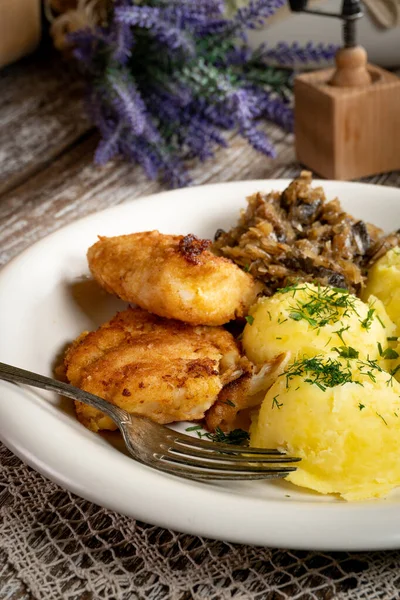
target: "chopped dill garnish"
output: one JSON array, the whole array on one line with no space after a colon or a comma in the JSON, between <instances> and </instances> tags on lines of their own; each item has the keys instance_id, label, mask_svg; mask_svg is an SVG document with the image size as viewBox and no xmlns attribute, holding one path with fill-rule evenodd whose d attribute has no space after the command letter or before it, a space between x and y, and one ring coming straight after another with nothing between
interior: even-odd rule
<instances>
[{"instance_id":1,"label":"chopped dill garnish","mask_svg":"<svg viewBox=\"0 0 400 600\"><path fill-rule=\"evenodd\" d=\"M368 358L364 361L358 361L357 365L360 373L369 377L372 382L376 383L376 373L373 372L375 371L388 374L387 386L393 385L393 374L385 371L378 363L376 359L373 360Z\"/></svg>"},{"instance_id":2,"label":"chopped dill garnish","mask_svg":"<svg viewBox=\"0 0 400 600\"><path fill-rule=\"evenodd\" d=\"M370 379L371 381L376 382L376 377L373 371L376 370L381 371L382 369L377 365L376 361L372 361L368 358L367 361L359 361L358 364L358 368L360 372L364 375L367 375Z\"/></svg>"},{"instance_id":3,"label":"chopped dill garnish","mask_svg":"<svg viewBox=\"0 0 400 600\"><path fill-rule=\"evenodd\" d=\"M380 417L385 424L387 426L388 426L387 422L384 418L380 413L376 412L377 416Z\"/></svg>"},{"instance_id":4,"label":"chopped dill garnish","mask_svg":"<svg viewBox=\"0 0 400 600\"><path fill-rule=\"evenodd\" d=\"M348 330L349 330L350 326L346 326L348 327L342 327L342 328L338 330L333 332L333 333L337 334L340 339L345 347L346 345L346 344L343 338L343 333Z\"/></svg>"},{"instance_id":5,"label":"chopped dill garnish","mask_svg":"<svg viewBox=\"0 0 400 600\"><path fill-rule=\"evenodd\" d=\"M251 315L247 315L245 318L246 322L250 325L252 325L254 322L254 317Z\"/></svg>"},{"instance_id":6,"label":"chopped dill garnish","mask_svg":"<svg viewBox=\"0 0 400 600\"><path fill-rule=\"evenodd\" d=\"M330 350L335 351L343 358L356 359L359 357L359 351L358 351L350 346L341 346L339 347L334 347Z\"/></svg>"},{"instance_id":7,"label":"chopped dill garnish","mask_svg":"<svg viewBox=\"0 0 400 600\"><path fill-rule=\"evenodd\" d=\"M377 313L376 317L379 322L384 330L386 327L384 323L383 323L379 315Z\"/></svg>"},{"instance_id":8,"label":"chopped dill garnish","mask_svg":"<svg viewBox=\"0 0 400 600\"><path fill-rule=\"evenodd\" d=\"M274 339L278 340L282 340L282 337L277 337Z\"/></svg>"},{"instance_id":9,"label":"chopped dill garnish","mask_svg":"<svg viewBox=\"0 0 400 600\"><path fill-rule=\"evenodd\" d=\"M290 380L297 376L303 376L305 382L315 385L323 391L327 388L345 384L353 381L350 368L338 360L330 358L323 358L319 355L311 358L306 357L293 363L282 375L286 376L286 386L288 387Z\"/></svg>"},{"instance_id":10,"label":"chopped dill garnish","mask_svg":"<svg viewBox=\"0 0 400 600\"><path fill-rule=\"evenodd\" d=\"M207 432L203 434L199 433L199 437L203 438L205 437L211 441L235 445L240 445L246 443L250 438L249 433L242 429L236 429L226 433L221 430L220 427L216 427L215 433Z\"/></svg>"},{"instance_id":11,"label":"chopped dill garnish","mask_svg":"<svg viewBox=\"0 0 400 600\"><path fill-rule=\"evenodd\" d=\"M376 359L369 359L369 357L367 357L366 361L359 361L359 363L361 366L365 365L380 372L384 372L383 368L380 366Z\"/></svg>"},{"instance_id":12,"label":"chopped dill garnish","mask_svg":"<svg viewBox=\"0 0 400 600\"><path fill-rule=\"evenodd\" d=\"M316 327L318 325L318 321L310 317L303 311L294 311L289 314L289 316L292 320L299 321L303 319L307 321L312 327Z\"/></svg>"},{"instance_id":13,"label":"chopped dill garnish","mask_svg":"<svg viewBox=\"0 0 400 600\"><path fill-rule=\"evenodd\" d=\"M398 365L394 368L395 369L390 370L390 374L393 378L395 376L400 369L400 364Z\"/></svg>"},{"instance_id":14,"label":"chopped dill garnish","mask_svg":"<svg viewBox=\"0 0 400 600\"><path fill-rule=\"evenodd\" d=\"M232 407L236 407L235 403L233 402L229 399L228 398L225 402L224 400L224 404L228 405Z\"/></svg>"},{"instance_id":15,"label":"chopped dill garnish","mask_svg":"<svg viewBox=\"0 0 400 600\"><path fill-rule=\"evenodd\" d=\"M395 342L399 340L400 339L396 336L391 336L386 338L387 340L387 341L391 342Z\"/></svg>"},{"instance_id":16,"label":"chopped dill garnish","mask_svg":"<svg viewBox=\"0 0 400 600\"><path fill-rule=\"evenodd\" d=\"M383 351L382 346L379 341L378 344L378 348L379 354L382 358L391 360L394 359L399 358L399 353L395 350L389 347L384 350Z\"/></svg>"},{"instance_id":17,"label":"chopped dill garnish","mask_svg":"<svg viewBox=\"0 0 400 600\"><path fill-rule=\"evenodd\" d=\"M394 411L394 416L398 418L398 414L395 412Z\"/></svg>"},{"instance_id":18,"label":"chopped dill garnish","mask_svg":"<svg viewBox=\"0 0 400 600\"><path fill-rule=\"evenodd\" d=\"M360 403L359 402L358 407L361 412L365 407L365 405L364 405Z\"/></svg>"},{"instance_id":19,"label":"chopped dill garnish","mask_svg":"<svg viewBox=\"0 0 400 600\"><path fill-rule=\"evenodd\" d=\"M278 398L279 394L273 398L271 408L277 407L279 410L283 405L283 403L279 403Z\"/></svg>"},{"instance_id":20,"label":"chopped dill garnish","mask_svg":"<svg viewBox=\"0 0 400 600\"><path fill-rule=\"evenodd\" d=\"M374 313L376 312L374 308L369 308L367 315L367 316L364 320L360 321L361 325L361 327L367 330L367 332L370 328L374 317Z\"/></svg>"},{"instance_id":21,"label":"chopped dill garnish","mask_svg":"<svg viewBox=\"0 0 400 600\"><path fill-rule=\"evenodd\" d=\"M299 287L298 283L294 283L282 288L277 288L276 292L279 293L283 293L292 292L296 293L297 290L298 292ZM300 289L305 289L304 287Z\"/></svg>"},{"instance_id":22,"label":"chopped dill garnish","mask_svg":"<svg viewBox=\"0 0 400 600\"><path fill-rule=\"evenodd\" d=\"M289 317L296 321L305 320L314 328L318 328L323 327L328 324L333 324L344 317L349 316L351 312L358 316L356 308L357 298L346 290L339 288L333 288L322 286L318 283L315 289L306 284L299 286L293 286L279 289L278 292L293 292L292 296L296 300L293 304L289 306ZM296 293L300 291L306 291L308 297L304 299L296 298Z\"/></svg>"},{"instance_id":23,"label":"chopped dill garnish","mask_svg":"<svg viewBox=\"0 0 400 600\"><path fill-rule=\"evenodd\" d=\"M246 272L248 273L250 270L250 265L248 264L245 265L241 268Z\"/></svg>"},{"instance_id":24,"label":"chopped dill garnish","mask_svg":"<svg viewBox=\"0 0 400 600\"><path fill-rule=\"evenodd\" d=\"M185 429L186 432L197 431L202 429L202 426L200 425L195 425L197 426L192 426Z\"/></svg>"}]
</instances>

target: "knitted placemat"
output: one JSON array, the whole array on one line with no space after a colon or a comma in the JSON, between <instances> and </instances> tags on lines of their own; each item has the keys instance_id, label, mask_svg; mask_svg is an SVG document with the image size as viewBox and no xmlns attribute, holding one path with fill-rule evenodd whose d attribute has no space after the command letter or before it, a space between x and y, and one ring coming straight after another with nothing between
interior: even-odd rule
<instances>
[{"instance_id":1,"label":"knitted placemat","mask_svg":"<svg viewBox=\"0 0 400 600\"><path fill-rule=\"evenodd\" d=\"M129 600L134 599L159 600L167 598L173 600L281 600L290 599L386 600L399 597L400 583L400 552L344 553L326 553L274 550L215 541L161 529L99 507L61 489L24 464L1 444L0 449L0 565L0 599L75 600Z\"/></svg>"}]
</instances>

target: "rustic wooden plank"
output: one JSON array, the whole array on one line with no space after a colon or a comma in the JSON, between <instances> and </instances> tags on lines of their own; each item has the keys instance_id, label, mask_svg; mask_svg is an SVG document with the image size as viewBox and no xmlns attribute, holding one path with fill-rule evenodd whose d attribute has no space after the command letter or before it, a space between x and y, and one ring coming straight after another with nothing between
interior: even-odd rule
<instances>
[{"instance_id":1,"label":"rustic wooden plank","mask_svg":"<svg viewBox=\"0 0 400 600\"><path fill-rule=\"evenodd\" d=\"M85 116L82 103L83 83L79 76L56 55L44 47L40 52L0 71L0 194L11 189L42 168L92 127Z\"/></svg>"},{"instance_id":2,"label":"rustic wooden plank","mask_svg":"<svg viewBox=\"0 0 400 600\"><path fill-rule=\"evenodd\" d=\"M103 167L98 167L93 164L93 153L98 136L93 135L63 154L49 166L17 188L4 195L0 203L0 264L4 264L23 249L52 231L80 217L129 200L160 191L166 187L156 181L150 181L139 166L117 161L109 163ZM277 159L271 160L251 149L245 141L233 134L229 136L230 147L217 150L215 159L204 163L195 162L191 172L194 185L225 181L271 178L282 172L289 163L294 163L293 146L291 136L286 136L276 127L268 126L269 133L275 141L278 153ZM298 173L298 166L294 166L294 171Z\"/></svg>"}]
</instances>

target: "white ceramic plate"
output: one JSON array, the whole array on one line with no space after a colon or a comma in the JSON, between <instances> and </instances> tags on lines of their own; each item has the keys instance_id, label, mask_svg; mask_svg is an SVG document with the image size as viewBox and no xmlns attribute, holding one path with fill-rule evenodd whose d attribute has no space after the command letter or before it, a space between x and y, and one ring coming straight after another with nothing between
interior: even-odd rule
<instances>
[{"instance_id":1,"label":"white ceramic plate","mask_svg":"<svg viewBox=\"0 0 400 600\"><path fill-rule=\"evenodd\" d=\"M28 391L0 381L0 439L23 460L52 480L75 493L98 504L153 524L181 531L229 541L298 549L359 550L400 548L400 489L386 499L349 504L331 497L308 493L285 482L266 482L219 484L204 484L187 481L159 473L137 463L123 453L114 436L103 437L89 432L75 420L70 403L50 394ZM167 233L192 233L211 238L218 227L226 228L236 222L240 208L245 206L245 196L257 190L283 189L289 182L278 180L221 184L169 192L131 202L85 218L43 239L11 262L0 274L0 360L50 376L53 365L64 346L85 329L95 328L123 305L104 293L99 294L87 279L86 249L96 241L97 234L112 235L154 229ZM346 209L356 216L373 222L389 231L400 226L400 189L338 182L322 182L329 199L338 195Z\"/></svg>"}]
</instances>

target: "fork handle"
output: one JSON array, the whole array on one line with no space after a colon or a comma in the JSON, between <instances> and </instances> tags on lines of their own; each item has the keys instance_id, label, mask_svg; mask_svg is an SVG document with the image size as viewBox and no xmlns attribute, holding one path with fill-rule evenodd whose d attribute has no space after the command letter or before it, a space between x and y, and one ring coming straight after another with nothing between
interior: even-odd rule
<instances>
[{"instance_id":1,"label":"fork handle","mask_svg":"<svg viewBox=\"0 0 400 600\"><path fill-rule=\"evenodd\" d=\"M130 415L124 410L104 400L99 397L71 385L48 377L0 362L0 379L13 383L18 383L55 392L72 399L80 401L97 409L107 414L119 427L121 423L130 421Z\"/></svg>"}]
</instances>

